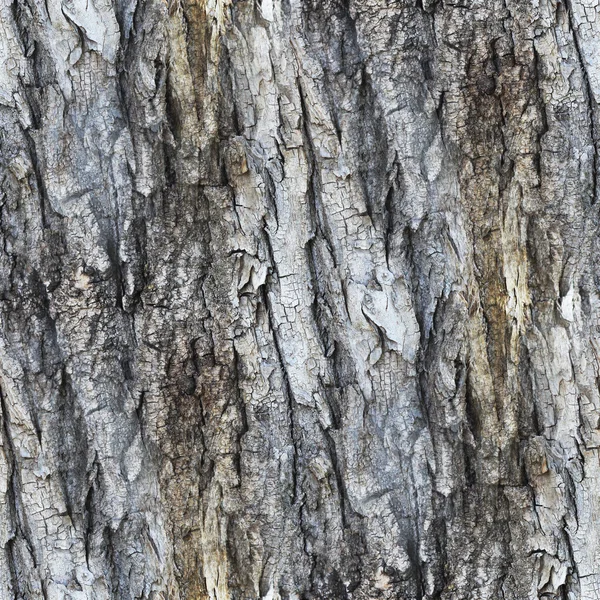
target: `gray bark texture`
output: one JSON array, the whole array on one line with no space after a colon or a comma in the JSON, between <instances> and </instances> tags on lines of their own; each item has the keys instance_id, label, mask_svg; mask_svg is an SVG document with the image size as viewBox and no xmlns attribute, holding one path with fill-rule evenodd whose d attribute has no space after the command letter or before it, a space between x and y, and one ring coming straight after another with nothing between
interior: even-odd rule
<instances>
[{"instance_id":1,"label":"gray bark texture","mask_svg":"<svg viewBox=\"0 0 600 600\"><path fill-rule=\"evenodd\" d=\"M453 600L600 599L600 207L599 196L600 4L593 0L0 0L0 600Z\"/></svg>"}]
</instances>

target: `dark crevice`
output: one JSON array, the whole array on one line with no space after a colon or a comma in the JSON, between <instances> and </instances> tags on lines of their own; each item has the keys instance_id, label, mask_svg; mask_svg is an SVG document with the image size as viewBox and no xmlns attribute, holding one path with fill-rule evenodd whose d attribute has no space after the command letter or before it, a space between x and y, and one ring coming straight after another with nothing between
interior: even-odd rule
<instances>
[{"instance_id":1,"label":"dark crevice","mask_svg":"<svg viewBox=\"0 0 600 600\"><path fill-rule=\"evenodd\" d=\"M577 560L568 529L568 525L566 521L566 517L563 516L561 526L562 524L562 531L568 558L570 563L569 570L568 582L570 578L572 584L574 580L579 582L580 577ZM565 592L569 592L566 584L564 587ZM578 589L572 589L573 592L577 593Z\"/></svg>"},{"instance_id":2,"label":"dark crevice","mask_svg":"<svg viewBox=\"0 0 600 600\"><path fill-rule=\"evenodd\" d=\"M476 467L477 457L476 453L478 444L481 438L481 420L479 414L480 410L473 397L473 391L468 370L465 379L465 414L468 428L473 437L474 441L475 447L463 440L463 454L465 470L465 482L468 488L477 485L477 469Z\"/></svg>"},{"instance_id":3,"label":"dark crevice","mask_svg":"<svg viewBox=\"0 0 600 600\"><path fill-rule=\"evenodd\" d=\"M241 427L237 432L235 437L236 441L236 446L234 460L238 481L237 487L241 487L242 483L242 454L243 448L242 441L244 436L249 430L248 420L246 406L241 394L239 384L241 377L240 357L233 342L232 347L234 358L233 365L231 370L234 380L233 384L235 388L236 400L241 420Z\"/></svg>"},{"instance_id":4,"label":"dark crevice","mask_svg":"<svg viewBox=\"0 0 600 600\"><path fill-rule=\"evenodd\" d=\"M299 444L295 429L295 420L294 411L295 401L285 364L285 360L279 342L277 328L274 321L273 310L267 291L267 285L261 287L262 293L262 299L265 307L274 346L280 367L283 384L283 392L288 404L288 414L291 440L294 450L292 460L292 484L291 505L296 504L298 497L298 466ZM275 264L273 255L270 260ZM273 276L271 275L267 280L271 279L271 285Z\"/></svg>"},{"instance_id":5,"label":"dark crevice","mask_svg":"<svg viewBox=\"0 0 600 600\"><path fill-rule=\"evenodd\" d=\"M20 588L17 573L17 569L18 559L16 555L15 538L19 531L16 494L18 493L16 487L16 476L15 451L13 442L10 434L8 420L8 413L5 401L4 392L0 386L0 408L2 420L2 436L4 440L3 447L8 465L8 472L7 493L9 508L10 520L14 525L15 529L7 542L6 548L12 585L14 594L17 594ZM8 523L6 526L9 529Z\"/></svg>"},{"instance_id":6,"label":"dark crevice","mask_svg":"<svg viewBox=\"0 0 600 600\"><path fill-rule=\"evenodd\" d=\"M16 458L18 454L17 453L12 436L10 432L10 419L4 391L0 381L0 412L2 416L3 428L3 435L5 442L4 446L10 470L7 485L7 493L10 507L11 519L15 529L13 538L20 538L23 542L31 558L34 567L37 571L38 563L34 550L34 546L31 541L31 534L28 526L25 520L25 516L20 497L22 484L20 480ZM13 553L13 562L16 568L16 561Z\"/></svg>"},{"instance_id":7,"label":"dark crevice","mask_svg":"<svg viewBox=\"0 0 600 600\"><path fill-rule=\"evenodd\" d=\"M299 78L297 82L300 100L302 119L302 132L305 152L309 170L308 177L309 177L307 189L309 208L316 235L320 236L325 242L334 263L334 269L338 267L331 234L328 230L326 219L323 207L320 201L321 193L318 176L318 166L316 158L317 154L310 130L310 119L303 88Z\"/></svg>"},{"instance_id":8,"label":"dark crevice","mask_svg":"<svg viewBox=\"0 0 600 600\"><path fill-rule=\"evenodd\" d=\"M94 517L93 513L94 509L94 497L95 493L94 486L94 482L92 481L86 495L84 507L84 533L86 560L89 567L90 563L90 560L92 556L92 550L91 546L94 529Z\"/></svg>"},{"instance_id":9,"label":"dark crevice","mask_svg":"<svg viewBox=\"0 0 600 600\"><path fill-rule=\"evenodd\" d=\"M590 123L590 132L592 144L594 149L592 161L592 192L591 205L595 205L597 200L598 168L598 145L596 137L596 125L595 121L596 113L594 109L595 100L585 62L578 37L576 25L574 21L572 8L570 0L564 0L569 26L573 36L573 41L584 85Z\"/></svg>"},{"instance_id":10,"label":"dark crevice","mask_svg":"<svg viewBox=\"0 0 600 600\"><path fill-rule=\"evenodd\" d=\"M386 262L389 268L391 252L391 242L394 231L394 214L393 207L394 189L391 185L386 195L385 206L385 221L384 238L385 244Z\"/></svg>"},{"instance_id":11,"label":"dark crevice","mask_svg":"<svg viewBox=\"0 0 600 600\"><path fill-rule=\"evenodd\" d=\"M541 128L537 133L536 137L537 141L537 148L533 158L538 178L539 185L541 188L542 182L541 155L543 150L542 139L545 134L549 131L549 125L546 105L540 85L541 74L540 57L533 43L533 54L534 58L533 65L533 72L535 73L535 77L537 93L537 99L540 107L539 112L542 121Z\"/></svg>"},{"instance_id":12,"label":"dark crevice","mask_svg":"<svg viewBox=\"0 0 600 600\"><path fill-rule=\"evenodd\" d=\"M40 214L42 226L43 229L49 229L50 227L47 214L47 210L50 205L43 177L40 169L37 152L34 139L29 131L23 129L23 134L27 142L33 172L36 184L40 206Z\"/></svg>"},{"instance_id":13,"label":"dark crevice","mask_svg":"<svg viewBox=\"0 0 600 600\"><path fill-rule=\"evenodd\" d=\"M306 247L307 261L310 272L313 297L313 301L311 305L312 316L324 356L330 356L334 342L327 327L323 309L327 304L325 292L321 288L321 281L323 281L324 275L317 267L316 250L314 246L314 239L310 239Z\"/></svg>"},{"instance_id":14,"label":"dark crevice","mask_svg":"<svg viewBox=\"0 0 600 600\"><path fill-rule=\"evenodd\" d=\"M323 428L322 427L322 432L326 440L330 458L335 477L339 500L340 500L340 512L342 523L344 529L348 528L348 512L351 508L342 473L339 463L336 448L335 441L329 431Z\"/></svg>"}]
</instances>

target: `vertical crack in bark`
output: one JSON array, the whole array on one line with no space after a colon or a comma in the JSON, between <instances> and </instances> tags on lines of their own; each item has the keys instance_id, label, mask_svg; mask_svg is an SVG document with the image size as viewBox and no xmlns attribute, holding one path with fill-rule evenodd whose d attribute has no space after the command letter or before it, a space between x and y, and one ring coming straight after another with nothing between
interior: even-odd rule
<instances>
[{"instance_id":1,"label":"vertical crack in bark","mask_svg":"<svg viewBox=\"0 0 600 600\"><path fill-rule=\"evenodd\" d=\"M590 123L590 134L593 147L592 168L592 192L591 205L595 205L597 200L598 190L598 141L596 137L596 113L594 106L596 100L594 96L581 47L578 35L578 29L573 17L573 13L571 0L564 0L569 26L572 33L574 45L581 74L584 84Z\"/></svg>"},{"instance_id":2,"label":"vertical crack in bark","mask_svg":"<svg viewBox=\"0 0 600 600\"><path fill-rule=\"evenodd\" d=\"M594 514L597 391L587 378L597 367L592 349L598 299L570 286L598 258L583 244L581 272L556 274L589 230L573 198L589 192L590 174L578 172L593 163L591 204L599 195L595 62L576 0L569 0L558 31L541 7L498 0L452 6L433 1L229 2L73 2L53 19L34 3L15 1L0 9L0 163L7 173L1 184L2 347L22 371L0 393L11 522L6 547L9 571L0 581L18 597L108 594L117 600L158 596L195 600L197 596L340 600L495 597L517 600L552 594L565 599L599 587L589 565L599 544L588 514ZM44 526L26 492L32 461L22 450L24 409L27 442L54 453L50 505L60 505L61 525L36 539ZM411 364L390 358L390 330L401 331L414 307L421 330L420 348ZM528 445L536 435L559 454L538 481L511 444ZM64 494L77 541L48 565L44 549L65 542ZM235 253L257 265L247 290L235 295ZM228 182L224 148L236 134L245 161ZM120 54L112 61L93 47L121 25ZM534 322L518 328L513 318L531 289ZM362 307L364 289L382 299L382 320ZM553 566L548 587L537 589L543 559ZM74 563L96 578L88 587L72 574ZM410 276L408 299L389 274ZM220 193L247 194L231 207ZM298 358L293 335L307 336ZM572 372L561 371L567 345ZM289 246L297 254L276 265ZM92 25L82 18L101 9ZM297 368L298 359L317 365Z\"/></svg>"},{"instance_id":3,"label":"vertical crack in bark","mask_svg":"<svg viewBox=\"0 0 600 600\"><path fill-rule=\"evenodd\" d=\"M22 484L20 480L19 467L17 463L17 454L13 437L10 431L10 420L9 413L6 403L6 397L0 380L0 408L3 424L3 436L6 443L4 447L7 449L8 459L10 466L10 472L7 490L9 494L10 509L14 531L12 542L11 562L17 574L17 560L14 550L14 543L17 539L21 540L32 562L33 568L36 572L31 576L39 578L38 567L38 562L34 548L36 547L31 537L20 497L22 493ZM23 593L21 585L22 573L21 577L15 576L14 590Z\"/></svg>"},{"instance_id":4,"label":"vertical crack in bark","mask_svg":"<svg viewBox=\"0 0 600 600\"><path fill-rule=\"evenodd\" d=\"M242 449L243 451L242 439L249 430L247 412L246 406L241 394L239 385L240 379L240 357L235 347L235 343L232 345L234 358L232 371L234 375L235 379L234 383L236 395L236 399L241 418L241 426L236 435L236 453L235 462L238 480L238 487L242 487Z\"/></svg>"},{"instance_id":5,"label":"vertical crack in bark","mask_svg":"<svg viewBox=\"0 0 600 600\"><path fill-rule=\"evenodd\" d=\"M273 308L265 285L262 289L262 297L268 319L269 324L274 346L278 360L284 385L283 392L288 402L288 410L290 429L290 436L293 446L292 469L292 491L291 504L296 505L298 498L298 465L299 443L296 432L294 410L295 401L294 396L287 372L285 360L284 356L282 352L273 313ZM270 251L270 258L273 264L275 264L271 248Z\"/></svg>"},{"instance_id":6,"label":"vertical crack in bark","mask_svg":"<svg viewBox=\"0 0 600 600\"><path fill-rule=\"evenodd\" d=\"M305 153L308 166L308 203L316 234L320 236L326 244L330 255L336 269L338 263L334 249L335 245L333 244L326 217L320 198L322 192L319 180L319 167L313 137L310 130L310 116L308 107L306 103L305 92L300 77L296 77L296 83L299 95L301 112L301 123L303 142L303 148Z\"/></svg>"},{"instance_id":7,"label":"vertical crack in bark","mask_svg":"<svg viewBox=\"0 0 600 600\"><path fill-rule=\"evenodd\" d=\"M537 149L535 157L535 165L537 172L539 186L541 189L543 180L542 165L541 155L543 150L543 137L549 131L549 127L546 103L540 86L541 70L540 58L534 42L532 45L534 59L533 64L533 70L535 74L535 81L538 101L540 105L540 114L542 121L542 128L536 133L537 145Z\"/></svg>"},{"instance_id":8,"label":"vertical crack in bark","mask_svg":"<svg viewBox=\"0 0 600 600\"><path fill-rule=\"evenodd\" d=\"M2 387L2 383L0 380L0 407L2 422L3 449L4 449L8 465L8 471L7 492L9 504L9 512L11 521L10 525L13 530L10 537L7 541L7 546L6 550L10 571L11 580L14 594L20 593L20 585L17 573L15 539L19 532L16 494L18 493L16 489L16 463L15 458L14 445L10 434L8 420L8 412ZM7 528L10 524L6 524Z\"/></svg>"},{"instance_id":9,"label":"vertical crack in bark","mask_svg":"<svg viewBox=\"0 0 600 600\"><path fill-rule=\"evenodd\" d=\"M48 229L50 226L47 215L47 207L50 206L44 181L40 169L40 165L37 154L35 142L31 134L27 129L23 129L23 134L27 140L28 148L31 159L31 164L35 179L39 202L41 222L43 229Z\"/></svg>"}]
</instances>

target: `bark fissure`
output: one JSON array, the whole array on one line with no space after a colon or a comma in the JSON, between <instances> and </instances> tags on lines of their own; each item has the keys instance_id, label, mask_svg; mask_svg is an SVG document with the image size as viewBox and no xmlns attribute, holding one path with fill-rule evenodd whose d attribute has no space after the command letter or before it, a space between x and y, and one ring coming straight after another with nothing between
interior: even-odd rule
<instances>
[{"instance_id":1,"label":"bark fissure","mask_svg":"<svg viewBox=\"0 0 600 600\"><path fill-rule=\"evenodd\" d=\"M592 159L592 190L591 205L595 205L598 197L598 156L599 152L598 143L596 136L596 120L595 99L580 45L578 35L577 26L573 19L571 0L564 0L570 31L571 31L579 67L585 88L585 95L587 102L587 107L589 118L589 128L591 141L594 149Z\"/></svg>"},{"instance_id":2,"label":"bark fissure","mask_svg":"<svg viewBox=\"0 0 600 600\"><path fill-rule=\"evenodd\" d=\"M0 348L2 440L0 447L0 598L27 600L339 600L599 599L598 548L600 409L597 354L600 307L595 271L599 253L595 207L598 193L598 9L578 0L563 3L502 1L389 3L385 0L139 1L53 0L37 3L0 2Z\"/></svg>"}]
</instances>

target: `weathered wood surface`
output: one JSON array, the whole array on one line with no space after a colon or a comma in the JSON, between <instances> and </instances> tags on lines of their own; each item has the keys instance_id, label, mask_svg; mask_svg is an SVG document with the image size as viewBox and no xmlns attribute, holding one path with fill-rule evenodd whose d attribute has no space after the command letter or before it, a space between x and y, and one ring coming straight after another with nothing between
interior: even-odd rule
<instances>
[{"instance_id":1,"label":"weathered wood surface","mask_svg":"<svg viewBox=\"0 0 600 600\"><path fill-rule=\"evenodd\" d=\"M600 599L599 188L600 9L597 0L237 0L0 0L0 598L24 600L212 600L387 599Z\"/></svg>"}]
</instances>

